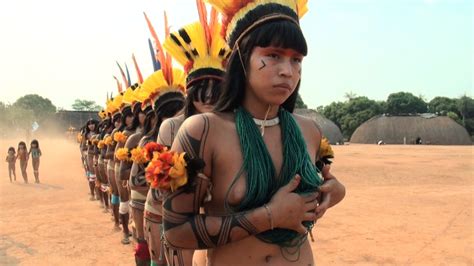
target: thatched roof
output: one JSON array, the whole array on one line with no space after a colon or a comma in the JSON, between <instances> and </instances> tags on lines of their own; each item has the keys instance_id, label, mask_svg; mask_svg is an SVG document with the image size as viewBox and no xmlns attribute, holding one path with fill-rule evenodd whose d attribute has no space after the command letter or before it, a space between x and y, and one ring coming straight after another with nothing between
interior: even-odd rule
<instances>
[{"instance_id":1,"label":"thatched roof","mask_svg":"<svg viewBox=\"0 0 474 266\"><path fill-rule=\"evenodd\" d=\"M404 137L406 140L406 144L414 144L417 138L420 138L423 144L450 145L471 145L472 143L469 135L466 129L447 116L438 116L432 115L402 116L376 116L365 122L356 129L351 138L351 142L356 143L364 143L371 144L376 143L380 140L387 144L404 144Z\"/></svg>"},{"instance_id":2,"label":"thatched roof","mask_svg":"<svg viewBox=\"0 0 474 266\"><path fill-rule=\"evenodd\" d=\"M343 136L339 128L335 123L328 119L323 116L317 112L313 110L309 109L296 109L295 108L294 113L313 119L320 127L325 137L328 138L331 144L335 144L337 143L342 144L344 143Z\"/></svg>"}]
</instances>

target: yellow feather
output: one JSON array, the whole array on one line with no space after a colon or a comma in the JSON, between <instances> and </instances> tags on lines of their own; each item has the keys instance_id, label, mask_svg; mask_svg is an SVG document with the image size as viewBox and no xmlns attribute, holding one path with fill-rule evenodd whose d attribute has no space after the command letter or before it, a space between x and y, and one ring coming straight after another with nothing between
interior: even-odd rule
<instances>
[{"instance_id":1,"label":"yellow feather","mask_svg":"<svg viewBox=\"0 0 474 266\"><path fill-rule=\"evenodd\" d=\"M130 87L126 89L122 100L124 104L132 104L135 100L134 96L134 92L131 87Z\"/></svg>"}]
</instances>

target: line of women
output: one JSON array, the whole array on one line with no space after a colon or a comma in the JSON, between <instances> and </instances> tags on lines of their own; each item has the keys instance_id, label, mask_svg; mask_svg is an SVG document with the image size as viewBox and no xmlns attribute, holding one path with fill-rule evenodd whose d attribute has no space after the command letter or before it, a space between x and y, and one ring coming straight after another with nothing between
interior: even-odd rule
<instances>
[{"instance_id":1,"label":"line of women","mask_svg":"<svg viewBox=\"0 0 474 266\"><path fill-rule=\"evenodd\" d=\"M91 200L99 198L107 209L111 208L115 227L123 231L122 244L130 244L129 224L133 224L136 239L135 260L137 265L179 265L230 264L314 265L314 255L308 240L313 230L317 232L316 222L323 216L326 210L341 201L345 194L345 188L330 172L330 147L324 144L321 130L315 122L292 113L294 108L301 80L302 61L308 50L298 19L307 12L305 0L208 0L208 7L200 0L196 0L199 21L187 25L175 32L169 33L165 14L165 38L162 43L145 14L145 18L154 41L153 52L155 72L143 81L138 70L139 83L132 85L126 80L127 89L107 101L106 108L100 113L101 121L90 120L85 126L81 136L81 152L90 188ZM172 67L174 59L182 68Z\"/></svg>"}]
</instances>

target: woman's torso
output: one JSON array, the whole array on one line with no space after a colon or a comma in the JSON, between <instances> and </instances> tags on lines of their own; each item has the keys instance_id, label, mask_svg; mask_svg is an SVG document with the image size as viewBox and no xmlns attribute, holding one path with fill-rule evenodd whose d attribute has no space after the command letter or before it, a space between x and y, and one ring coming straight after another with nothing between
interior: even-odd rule
<instances>
[{"instance_id":1,"label":"woman's torso","mask_svg":"<svg viewBox=\"0 0 474 266\"><path fill-rule=\"evenodd\" d=\"M212 192L212 200L205 205L205 213L212 215L218 215L228 213L225 207L226 193L229 191L227 202L232 206L238 205L244 197L246 192L246 188L245 173L240 175L232 189L228 190L232 182L241 169L243 162L239 138L236 129L233 114L209 114L210 126L206 149L210 149L212 154L212 165L211 174L213 187ZM208 261L215 265L237 262L240 264L261 264L270 263L274 265L291 265L292 263L283 257L279 246L265 243L259 240L255 237L248 237L246 239L213 249L208 251ZM265 133L264 140L278 175L283 162L282 144L280 126L266 128ZM312 265L313 261L312 252L307 240L300 249L300 259L292 264L296 265ZM311 133L306 130L302 130L308 147L307 148L313 163L319 144L316 139L311 139ZM290 255L290 259L295 260Z\"/></svg>"}]
</instances>

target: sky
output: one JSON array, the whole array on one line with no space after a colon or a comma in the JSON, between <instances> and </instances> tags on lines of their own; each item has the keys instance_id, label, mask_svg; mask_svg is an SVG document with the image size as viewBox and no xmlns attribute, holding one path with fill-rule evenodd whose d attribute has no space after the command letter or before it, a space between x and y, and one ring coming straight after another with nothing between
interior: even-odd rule
<instances>
[{"instance_id":1,"label":"sky","mask_svg":"<svg viewBox=\"0 0 474 266\"><path fill-rule=\"evenodd\" d=\"M349 92L376 100L385 100L390 93L405 91L422 96L428 101L437 96L458 97L466 94L473 97L474 57L472 45L473 29L473 1L469 0L309 0L309 11L300 21L309 47L308 55L303 62L302 82L300 92L306 104L311 108L345 100L344 95ZM70 109L75 99L92 100L104 106L107 93L117 92L114 76L121 77L115 62L128 64L133 83L137 81L132 60L134 52L144 78L153 72L147 41L150 35L143 15L145 11L157 30L160 38L164 37L163 10L167 11L172 31L198 19L194 0L122 0L110 1L84 0L80 1L28 0L16 0L3 3L0 12L0 101L10 103L27 94L38 94L51 100L60 109Z\"/></svg>"}]
</instances>

